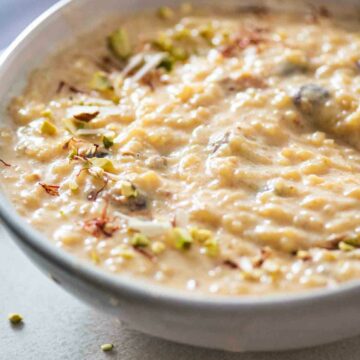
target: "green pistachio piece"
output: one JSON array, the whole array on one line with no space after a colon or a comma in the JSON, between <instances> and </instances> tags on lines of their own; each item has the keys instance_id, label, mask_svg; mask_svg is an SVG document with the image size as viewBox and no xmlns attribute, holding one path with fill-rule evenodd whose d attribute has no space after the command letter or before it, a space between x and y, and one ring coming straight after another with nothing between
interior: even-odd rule
<instances>
[{"instance_id":1,"label":"green pistachio piece","mask_svg":"<svg viewBox=\"0 0 360 360\"><path fill-rule=\"evenodd\" d=\"M355 249L356 249L356 247L347 243L348 242L342 241L341 241L338 246L341 251L351 251Z\"/></svg>"},{"instance_id":2,"label":"green pistachio piece","mask_svg":"<svg viewBox=\"0 0 360 360\"><path fill-rule=\"evenodd\" d=\"M356 236L343 240L343 242L354 247L359 247L360 245L360 236L358 236L360 235Z\"/></svg>"},{"instance_id":3,"label":"green pistachio piece","mask_svg":"<svg viewBox=\"0 0 360 360\"><path fill-rule=\"evenodd\" d=\"M134 246L139 247L146 247L150 245L150 240L144 235L140 233L136 234L135 234L131 240L131 244Z\"/></svg>"},{"instance_id":4,"label":"green pistachio piece","mask_svg":"<svg viewBox=\"0 0 360 360\"><path fill-rule=\"evenodd\" d=\"M77 130L84 128L84 122L74 119L76 118L70 119L71 118L67 118L62 120L64 126L66 130L68 130L72 135L76 134Z\"/></svg>"},{"instance_id":5,"label":"green pistachio piece","mask_svg":"<svg viewBox=\"0 0 360 360\"><path fill-rule=\"evenodd\" d=\"M45 119L42 123L40 128L40 132L44 135L48 135L51 136L56 135L57 131L57 129L55 125L51 122L49 120Z\"/></svg>"},{"instance_id":6,"label":"green pistachio piece","mask_svg":"<svg viewBox=\"0 0 360 360\"><path fill-rule=\"evenodd\" d=\"M153 46L162 51L169 52L173 49L173 42L170 37L166 34L165 33L161 33L153 42Z\"/></svg>"},{"instance_id":7,"label":"green pistachio piece","mask_svg":"<svg viewBox=\"0 0 360 360\"><path fill-rule=\"evenodd\" d=\"M160 18L164 20L169 20L173 18L174 16L174 11L170 8L166 6L163 6L158 9L158 13L157 13Z\"/></svg>"},{"instance_id":8,"label":"green pistachio piece","mask_svg":"<svg viewBox=\"0 0 360 360\"><path fill-rule=\"evenodd\" d=\"M199 35L203 38L209 42L211 42L214 36L215 36L215 32L213 26L210 24L206 24L208 25L203 25L199 30Z\"/></svg>"},{"instance_id":9,"label":"green pistachio piece","mask_svg":"<svg viewBox=\"0 0 360 360\"><path fill-rule=\"evenodd\" d=\"M173 69L175 61L174 60L172 57L168 56L162 60L158 66L158 68L163 68L168 72L169 72Z\"/></svg>"},{"instance_id":10,"label":"green pistachio piece","mask_svg":"<svg viewBox=\"0 0 360 360\"><path fill-rule=\"evenodd\" d=\"M14 325L16 325L20 324L23 320L23 318L21 314L17 313L12 313L10 314L9 314L8 318L10 322Z\"/></svg>"},{"instance_id":11,"label":"green pistachio piece","mask_svg":"<svg viewBox=\"0 0 360 360\"><path fill-rule=\"evenodd\" d=\"M187 60L189 56L186 50L180 47L174 47L171 52L172 57L177 61L183 61Z\"/></svg>"},{"instance_id":12,"label":"green pistachio piece","mask_svg":"<svg viewBox=\"0 0 360 360\"><path fill-rule=\"evenodd\" d=\"M53 115L52 111L49 109L45 109L47 110L42 111L41 115L44 117L51 119Z\"/></svg>"},{"instance_id":13,"label":"green pistachio piece","mask_svg":"<svg viewBox=\"0 0 360 360\"><path fill-rule=\"evenodd\" d=\"M90 87L94 90L102 92L110 90L114 89L113 88L112 84L107 76L104 72L99 71L99 72L94 73L90 83Z\"/></svg>"},{"instance_id":14,"label":"green pistachio piece","mask_svg":"<svg viewBox=\"0 0 360 360\"><path fill-rule=\"evenodd\" d=\"M105 344L101 345L101 350L104 352L108 352L113 350L114 346L115 345L108 343L110 344Z\"/></svg>"},{"instance_id":15,"label":"green pistachio piece","mask_svg":"<svg viewBox=\"0 0 360 360\"><path fill-rule=\"evenodd\" d=\"M127 181L125 181L121 183L121 194L127 198L133 197L137 197L138 196L138 192L133 184Z\"/></svg>"},{"instance_id":16,"label":"green pistachio piece","mask_svg":"<svg viewBox=\"0 0 360 360\"><path fill-rule=\"evenodd\" d=\"M127 31L125 29L121 28L112 33L108 38L108 47L114 56L121 60L126 60L131 56L132 50Z\"/></svg>"},{"instance_id":17,"label":"green pistachio piece","mask_svg":"<svg viewBox=\"0 0 360 360\"><path fill-rule=\"evenodd\" d=\"M205 250L207 255L213 257L218 255L219 251L219 245L218 240L212 237L210 238L208 238L204 243Z\"/></svg>"},{"instance_id":18,"label":"green pistachio piece","mask_svg":"<svg viewBox=\"0 0 360 360\"><path fill-rule=\"evenodd\" d=\"M176 29L174 34L173 37L174 40L187 40L192 38L191 30L185 27L182 28L178 29Z\"/></svg>"},{"instance_id":19,"label":"green pistachio piece","mask_svg":"<svg viewBox=\"0 0 360 360\"><path fill-rule=\"evenodd\" d=\"M103 136L103 144L106 149L107 149L111 148L114 144L113 140L112 138L107 136Z\"/></svg>"},{"instance_id":20,"label":"green pistachio piece","mask_svg":"<svg viewBox=\"0 0 360 360\"><path fill-rule=\"evenodd\" d=\"M79 189L79 185L74 181L70 181L68 184L69 189L73 192L75 192Z\"/></svg>"},{"instance_id":21,"label":"green pistachio piece","mask_svg":"<svg viewBox=\"0 0 360 360\"><path fill-rule=\"evenodd\" d=\"M107 172L112 173L116 173L116 170L111 160L106 158L93 158L89 159L90 162L93 166L98 167L102 169Z\"/></svg>"},{"instance_id":22,"label":"green pistachio piece","mask_svg":"<svg viewBox=\"0 0 360 360\"><path fill-rule=\"evenodd\" d=\"M190 233L195 242L203 243L207 240L211 238L212 238L212 233L210 230L204 229L195 228L191 228L190 231Z\"/></svg>"},{"instance_id":23,"label":"green pistachio piece","mask_svg":"<svg viewBox=\"0 0 360 360\"><path fill-rule=\"evenodd\" d=\"M175 247L181 250L189 250L193 242L193 240L190 234L187 230L179 228L175 228L171 231L173 231L173 235L175 242Z\"/></svg>"},{"instance_id":24,"label":"green pistachio piece","mask_svg":"<svg viewBox=\"0 0 360 360\"><path fill-rule=\"evenodd\" d=\"M100 264L100 260L101 260L97 251L93 249L90 253L90 257L93 263L97 265Z\"/></svg>"}]
</instances>

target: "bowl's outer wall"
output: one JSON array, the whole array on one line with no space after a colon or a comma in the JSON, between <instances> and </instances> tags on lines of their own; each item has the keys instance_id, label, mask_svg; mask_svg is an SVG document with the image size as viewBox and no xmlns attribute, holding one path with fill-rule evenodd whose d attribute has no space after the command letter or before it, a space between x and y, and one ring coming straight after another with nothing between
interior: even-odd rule
<instances>
[{"instance_id":1,"label":"bowl's outer wall","mask_svg":"<svg viewBox=\"0 0 360 360\"><path fill-rule=\"evenodd\" d=\"M21 223L2 194L0 201L0 215L19 245L40 268L63 287L78 297L118 317L140 331L167 339L189 344L233 351L250 351L282 350L316 345L355 335L360 333L360 312L358 308L360 297L360 286L351 286L330 295L310 296L294 301L255 302L243 301L203 303L189 299L171 299L155 291L144 291L125 285L111 277L97 274L95 269L86 269L75 260L59 253L35 232ZM78 34L95 26L98 21L109 15L141 9L145 6L156 7L164 3L165 1L117 0L75 0L60 8L48 16L44 16L41 22L12 46L0 64L0 113L5 120L7 100L15 93L19 92L24 83L29 72L37 66L60 45ZM300 2L279 0L276 5L282 8ZM246 1L225 1L232 4L241 5ZM336 1L323 1L322 4L336 3ZM203 0L196 3L208 4L210 1ZM180 3L182 1L166 1L170 4ZM248 0L248 4L254 5L254 1ZM268 1L257 1L256 3L268 3ZM349 5L356 3L349 1ZM210 2L216 4L215 0Z\"/></svg>"}]
</instances>

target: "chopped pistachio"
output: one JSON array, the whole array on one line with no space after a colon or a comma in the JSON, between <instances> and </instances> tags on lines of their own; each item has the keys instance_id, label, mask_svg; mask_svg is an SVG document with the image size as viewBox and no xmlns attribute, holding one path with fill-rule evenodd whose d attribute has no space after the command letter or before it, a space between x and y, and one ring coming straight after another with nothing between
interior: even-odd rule
<instances>
[{"instance_id":1,"label":"chopped pistachio","mask_svg":"<svg viewBox=\"0 0 360 360\"><path fill-rule=\"evenodd\" d=\"M94 74L89 85L92 89L97 91L101 93L103 96L112 101L116 104L118 104L120 100L118 96L115 92L114 87L106 73L102 72L103 71L99 71L95 73Z\"/></svg>"},{"instance_id":2,"label":"chopped pistachio","mask_svg":"<svg viewBox=\"0 0 360 360\"><path fill-rule=\"evenodd\" d=\"M119 255L123 258L129 260L133 259L135 255L133 251L129 250L125 250L125 248Z\"/></svg>"},{"instance_id":3,"label":"chopped pistachio","mask_svg":"<svg viewBox=\"0 0 360 360\"><path fill-rule=\"evenodd\" d=\"M158 68L163 68L168 72L169 72L173 69L174 63L175 62L173 58L169 56L162 60L158 66Z\"/></svg>"},{"instance_id":4,"label":"chopped pistachio","mask_svg":"<svg viewBox=\"0 0 360 360\"><path fill-rule=\"evenodd\" d=\"M112 138L107 136L103 136L103 144L106 149L107 149L111 148L114 144L113 140Z\"/></svg>"},{"instance_id":5,"label":"chopped pistachio","mask_svg":"<svg viewBox=\"0 0 360 360\"><path fill-rule=\"evenodd\" d=\"M110 100L113 101L114 104L118 105L120 101L120 97L112 90L113 91L109 91L109 93L107 95Z\"/></svg>"},{"instance_id":6,"label":"chopped pistachio","mask_svg":"<svg viewBox=\"0 0 360 360\"><path fill-rule=\"evenodd\" d=\"M91 158L89 160L93 166L98 167L102 169L107 172L114 173L116 173L116 170L111 160L106 158Z\"/></svg>"},{"instance_id":7,"label":"chopped pistachio","mask_svg":"<svg viewBox=\"0 0 360 360\"><path fill-rule=\"evenodd\" d=\"M219 244L217 239L212 237L209 237L204 243L204 245L206 252L207 255L213 257L218 255L219 251Z\"/></svg>"},{"instance_id":8,"label":"chopped pistachio","mask_svg":"<svg viewBox=\"0 0 360 360\"><path fill-rule=\"evenodd\" d=\"M121 191L122 195L128 198L131 197L135 197L139 194L138 193L134 185L131 183L127 181L125 181L121 183Z\"/></svg>"},{"instance_id":9,"label":"chopped pistachio","mask_svg":"<svg viewBox=\"0 0 360 360\"><path fill-rule=\"evenodd\" d=\"M174 40L187 40L191 38L192 36L191 30L185 27L183 27L175 29L175 32L172 37L173 37Z\"/></svg>"},{"instance_id":10,"label":"chopped pistachio","mask_svg":"<svg viewBox=\"0 0 360 360\"><path fill-rule=\"evenodd\" d=\"M63 122L63 124L66 130L70 132L70 133L74 135L76 133L77 129L74 123L71 119L64 119Z\"/></svg>"},{"instance_id":11,"label":"chopped pistachio","mask_svg":"<svg viewBox=\"0 0 360 360\"><path fill-rule=\"evenodd\" d=\"M171 50L171 54L173 58L177 61L183 61L187 59L189 55L188 54L185 49L179 47L175 47Z\"/></svg>"},{"instance_id":12,"label":"chopped pistachio","mask_svg":"<svg viewBox=\"0 0 360 360\"><path fill-rule=\"evenodd\" d=\"M208 25L203 25L199 30L199 35L206 40L211 43L213 38L215 34L215 32L213 26L210 24L206 24Z\"/></svg>"},{"instance_id":13,"label":"chopped pistachio","mask_svg":"<svg viewBox=\"0 0 360 360\"><path fill-rule=\"evenodd\" d=\"M338 246L341 251L351 251L355 249L356 249L356 247L344 241L341 241Z\"/></svg>"},{"instance_id":14,"label":"chopped pistachio","mask_svg":"<svg viewBox=\"0 0 360 360\"><path fill-rule=\"evenodd\" d=\"M164 251L166 247L164 243L159 241L155 241L153 244L152 242L151 249L155 254L159 254L163 252Z\"/></svg>"},{"instance_id":15,"label":"chopped pistachio","mask_svg":"<svg viewBox=\"0 0 360 360\"><path fill-rule=\"evenodd\" d=\"M23 320L23 318L21 314L17 313L10 313L8 317L9 321L13 324L16 325L20 324Z\"/></svg>"},{"instance_id":16,"label":"chopped pistachio","mask_svg":"<svg viewBox=\"0 0 360 360\"><path fill-rule=\"evenodd\" d=\"M93 89L101 92L113 89L113 87L110 81L107 76L104 72L99 71L94 74L90 83L90 87Z\"/></svg>"},{"instance_id":17,"label":"chopped pistachio","mask_svg":"<svg viewBox=\"0 0 360 360\"><path fill-rule=\"evenodd\" d=\"M71 160L75 159L74 158L77 154L77 153L76 149L72 149L69 153L68 158Z\"/></svg>"},{"instance_id":18,"label":"chopped pistachio","mask_svg":"<svg viewBox=\"0 0 360 360\"><path fill-rule=\"evenodd\" d=\"M223 30L220 34L216 33L216 36L212 39L211 43L212 45L221 46L227 46L231 44L231 34L229 31L225 30Z\"/></svg>"},{"instance_id":19,"label":"chopped pistachio","mask_svg":"<svg viewBox=\"0 0 360 360\"><path fill-rule=\"evenodd\" d=\"M52 118L53 115L51 110L49 109L45 109L47 110L42 111L41 116L48 118Z\"/></svg>"},{"instance_id":20,"label":"chopped pistachio","mask_svg":"<svg viewBox=\"0 0 360 360\"><path fill-rule=\"evenodd\" d=\"M42 123L40 129L40 130L42 134L52 136L56 134L57 133L57 129L55 125L51 122L49 120L45 119Z\"/></svg>"},{"instance_id":21,"label":"chopped pistachio","mask_svg":"<svg viewBox=\"0 0 360 360\"><path fill-rule=\"evenodd\" d=\"M114 55L121 60L125 60L129 58L132 52L132 51L127 31L125 29L121 28L111 34L108 38L108 46L110 50L113 54Z\"/></svg>"},{"instance_id":22,"label":"chopped pistachio","mask_svg":"<svg viewBox=\"0 0 360 360\"><path fill-rule=\"evenodd\" d=\"M162 33L153 41L153 45L160 50L167 52L171 52L171 51L173 48L173 43L171 39L167 34L163 33Z\"/></svg>"},{"instance_id":23,"label":"chopped pistachio","mask_svg":"<svg viewBox=\"0 0 360 360\"><path fill-rule=\"evenodd\" d=\"M172 230L172 234L174 238L175 242L175 247L182 250L186 250L190 248L193 242L193 240L190 234L186 229L179 228L175 228Z\"/></svg>"},{"instance_id":24,"label":"chopped pistachio","mask_svg":"<svg viewBox=\"0 0 360 360\"><path fill-rule=\"evenodd\" d=\"M343 240L343 242L354 247L359 247L360 245L360 236L358 235L359 236L355 236L351 238L346 238L348 239Z\"/></svg>"},{"instance_id":25,"label":"chopped pistachio","mask_svg":"<svg viewBox=\"0 0 360 360\"><path fill-rule=\"evenodd\" d=\"M182 61L186 60L189 56L188 52L184 48L180 47L175 47L173 42L171 38L165 33L161 33L156 40L153 41L153 46L162 51L167 53L169 55L163 59L159 66L165 68L168 72L172 69L175 62L178 61Z\"/></svg>"},{"instance_id":26,"label":"chopped pistachio","mask_svg":"<svg viewBox=\"0 0 360 360\"><path fill-rule=\"evenodd\" d=\"M163 6L158 9L158 15L161 19L168 20L172 19L174 16L174 11L170 8L166 6Z\"/></svg>"},{"instance_id":27,"label":"chopped pistachio","mask_svg":"<svg viewBox=\"0 0 360 360\"><path fill-rule=\"evenodd\" d=\"M147 247L150 243L150 241L147 236L144 235L140 233L136 233L131 240L131 244L134 246L139 247Z\"/></svg>"},{"instance_id":28,"label":"chopped pistachio","mask_svg":"<svg viewBox=\"0 0 360 360\"><path fill-rule=\"evenodd\" d=\"M203 243L207 240L212 238L212 232L206 229L191 228L190 231L190 233L194 241L198 242Z\"/></svg>"},{"instance_id":29,"label":"chopped pistachio","mask_svg":"<svg viewBox=\"0 0 360 360\"><path fill-rule=\"evenodd\" d=\"M75 119L65 118L67 119L63 119L63 123L66 130L67 130L72 134L76 134L77 130L83 128L84 128L84 123Z\"/></svg>"},{"instance_id":30,"label":"chopped pistachio","mask_svg":"<svg viewBox=\"0 0 360 360\"><path fill-rule=\"evenodd\" d=\"M108 352L113 350L114 346L115 345L108 343L110 344L105 344L101 345L101 350L105 352Z\"/></svg>"},{"instance_id":31,"label":"chopped pistachio","mask_svg":"<svg viewBox=\"0 0 360 360\"><path fill-rule=\"evenodd\" d=\"M70 181L68 184L69 189L74 192L78 190L79 189L79 185L74 181Z\"/></svg>"}]
</instances>

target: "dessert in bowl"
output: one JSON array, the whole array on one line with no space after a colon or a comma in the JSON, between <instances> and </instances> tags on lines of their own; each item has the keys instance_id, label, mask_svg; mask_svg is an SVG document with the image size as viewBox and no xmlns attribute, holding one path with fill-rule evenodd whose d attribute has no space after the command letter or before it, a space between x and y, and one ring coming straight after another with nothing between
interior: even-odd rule
<instances>
[{"instance_id":1,"label":"dessert in bowl","mask_svg":"<svg viewBox=\"0 0 360 360\"><path fill-rule=\"evenodd\" d=\"M347 332L329 330L316 337L325 324L304 325L313 312L326 323L330 306L322 308L323 296L335 307L337 299L358 288L350 284L346 290L341 283L359 278L360 239L358 222L359 194L358 109L360 40L357 19L335 17L331 10L317 4L303 12L250 6L235 8L201 6L194 8L186 4L173 7L163 6L108 20L74 39L33 68L26 86L11 97L8 108L10 121L2 126L1 137L2 185L18 213L30 225L48 238L53 256L65 259L62 249L72 254L71 261L89 292L101 292L102 304L107 299L113 311L132 306L120 315L141 330L178 341L233 350L274 349L314 344L348 335L354 331L355 324L347 326ZM76 284L63 279L64 264L54 264L46 250L42 254L55 277L76 293ZM292 313L309 332L304 338L296 339L287 317ZM289 339L279 345L269 333L282 309L285 317L276 331ZM79 5L66 4L53 14L76 12L89 4L85 1ZM8 213L2 216L15 233L23 231L15 228ZM260 318L265 322L259 339L255 339ZM300 306L313 308L301 319ZM220 318L228 323L213 330ZM22 240L23 246L34 245L30 240ZM212 311L212 319L203 320ZM95 267L106 270L98 273Z\"/></svg>"}]
</instances>

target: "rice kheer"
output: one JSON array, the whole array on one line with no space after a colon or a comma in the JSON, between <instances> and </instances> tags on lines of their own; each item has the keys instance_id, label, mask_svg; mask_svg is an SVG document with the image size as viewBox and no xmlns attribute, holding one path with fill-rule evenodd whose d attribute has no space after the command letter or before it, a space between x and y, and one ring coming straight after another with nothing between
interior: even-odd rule
<instances>
[{"instance_id":1,"label":"rice kheer","mask_svg":"<svg viewBox=\"0 0 360 360\"><path fill-rule=\"evenodd\" d=\"M111 272L144 279L189 291L233 296L297 291L315 287L331 287L348 280L360 278L360 29L359 19L338 21L325 8L313 9L307 14L283 14L252 7L238 11L194 10L185 5L179 9L161 8L155 13L140 14L108 22L90 34L75 40L32 75L23 94L12 101L8 109L14 124L1 129L1 181L19 213L58 246Z\"/></svg>"}]
</instances>

